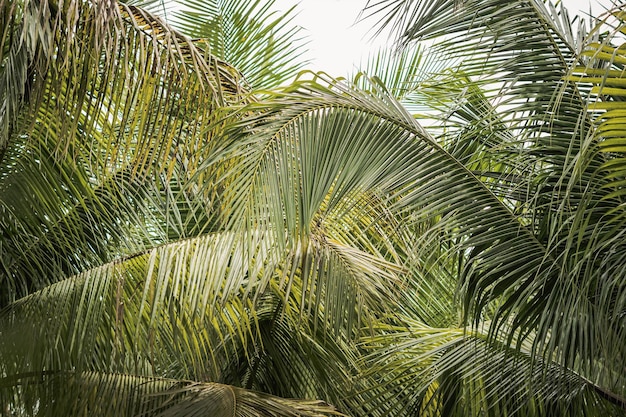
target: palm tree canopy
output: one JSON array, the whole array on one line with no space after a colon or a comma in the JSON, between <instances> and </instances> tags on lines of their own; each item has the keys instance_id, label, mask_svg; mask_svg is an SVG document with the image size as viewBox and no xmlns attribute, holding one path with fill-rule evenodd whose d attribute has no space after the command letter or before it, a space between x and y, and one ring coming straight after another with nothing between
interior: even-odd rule
<instances>
[{"instance_id":1,"label":"palm tree canopy","mask_svg":"<svg viewBox=\"0 0 626 417\"><path fill-rule=\"evenodd\" d=\"M0 0L0 225L0 404L5 415L112 415L363 416L414 415L625 415L626 263L623 254L624 212L624 12L616 9L590 27L539 0L371 1L365 12L397 31L401 53L380 52L352 81L307 73L287 83L304 64L298 29L288 25L292 10L283 15L272 13L271 2L212 1L167 8L157 1L140 4L88 0L73 2Z\"/></svg>"}]
</instances>

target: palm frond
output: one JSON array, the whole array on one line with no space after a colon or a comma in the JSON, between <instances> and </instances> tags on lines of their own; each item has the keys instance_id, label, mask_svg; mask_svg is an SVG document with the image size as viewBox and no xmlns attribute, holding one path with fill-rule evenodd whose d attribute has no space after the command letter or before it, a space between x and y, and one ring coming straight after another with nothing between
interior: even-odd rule
<instances>
[{"instance_id":1,"label":"palm frond","mask_svg":"<svg viewBox=\"0 0 626 417\"><path fill-rule=\"evenodd\" d=\"M420 238L421 242L450 239L445 253L467 253L460 272L466 315L474 305L478 316L483 314L483 308L503 293L510 297L498 307L495 317L505 323L509 313L522 305L529 318L541 317L542 307L531 301L544 291L543 282L554 280L559 268L552 265L545 247L519 217L464 165L428 135L398 103L384 92L362 92L339 83L329 88L315 82L299 84L299 90L289 91L271 101L250 105L253 116L237 124L231 132L233 146L224 151L233 170L224 202L233 204L223 209L233 228L261 228L275 234L277 243L285 239L284 247L288 248L300 239L319 235L318 229L329 238L333 237L323 232L326 213L341 209L342 219L360 215L353 195L372 193L379 196L386 211L404 217L408 225L433 221ZM523 328L534 325L521 321L516 324ZM432 255L417 252L416 259ZM516 285L514 293L509 293L512 283Z\"/></svg>"},{"instance_id":2,"label":"palm frond","mask_svg":"<svg viewBox=\"0 0 626 417\"><path fill-rule=\"evenodd\" d=\"M248 417L256 416L269 417L285 416L302 417L319 417L343 415L322 401L289 399L281 398L228 385L136 376L125 374L106 374L90 372L86 373L51 371L42 376L36 376L25 374L14 377L19 383L15 384L5 378L0 380L0 388L9 382L15 387L15 391L7 396L2 396L3 404L9 412L28 415L32 413L40 416L73 415L92 413L101 416L197 416L202 415ZM74 395L60 395L70 390ZM6 391L0 389L0 396Z\"/></svg>"},{"instance_id":3,"label":"palm frond","mask_svg":"<svg viewBox=\"0 0 626 417\"><path fill-rule=\"evenodd\" d=\"M48 369L112 373L131 373L148 377L167 377L179 380L218 381L287 397L326 398L340 405L354 373L356 358L350 357L352 336L339 331L331 337L326 326L320 326L330 315L342 317L337 323L343 323L343 312L358 310L357 306L346 305L346 299L339 308L329 304L329 294L312 302L319 306L330 305L312 317L303 316L301 310L302 283L296 276L288 300L280 283L283 273L273 273L279 267L271 262L283 260L270 253L271 246L261 240L255 253L243 253L250 239L229 232L169 244L126 259L122 259L49 286L14 303L3 310L0 316L2 339L0 345L1 373L8 376L2 395L9 396L20 387L19 375L32 375L36 379L44 378ZM261 286L269 273L272 278L266 288ZM266 395L258 393L258 399L265 401ZM35 390L34 398L42 394Z\"/></svg>"},{"instance_id":4,"label":"palm frond","mask_svg":"<svg viewBox=\"0 0 626 417\"><path fill-rule=\"evenodd\" d=\"M43 81L41 75L45 74L53 47L54 29L54 20L47 2L20 2L1 1L0 8L2 33L0 49L0 158L4 157L4 153L9 145L10 138L15 135L16 125L23 106L30 104L35 105L41 98L41 92Z\"/></svg>"},{"instance_id":5,"label":"palm frond","mask_svg":"<svg viewBox=\"0 0 626 417\"><path fill-rule=\"evenodd\" d=\"M476 236L468 239L466 266L471 272L463 277L462 295L476 322L495 307L491 328L495 335L499 329L521 329L523 334L539 329L535 354L553 360L587 375L606 373L602 358L621 358L621 349L597 343L602 333L611 341L622 336L621 318L615 325L616 309L621 309L622 287L613 278L622 265L607 252L608 247L615 248L621 226L606 224L607 214L620 205L609 196L608 179L598 174L605 158L588 139L594 136L595 125L586 110L591 85L583 83L574 84L568 76L571 67L586 60L577 54L583 46L582 28L575 37L566 10L557 11L550 3L520 1L466 2L447 1L419 3L383 1L372 3L372 7L386 11L385 24L395 24L405 42L438 38L438 46L460 60L452 78L456 84L459 73L468 81L456 88L464 97L438 83L442 78L435 75L429 84L454 97L453 101L444 100L440 106L445 129L435 129L443 146L451 152L469 150L465 145L488 144L487 152L469 152L464 162L501 201L519 215L518 220L546 250L535 270L510 274L508 261L494 261L502 254L492 246L495 241ZM499 246L520 259L529 259L519 247ZM494 257L481 269L483 258L473 256L485 252ZM620 383L605 382L621 393ZM418 99L426 95L418 91Z\"/></svg>"},{"instance_id":6,"label":"palm frond","mask_svg":"<svg viewBox=\"0 0 626 417\"><path fill-rule=\"evenodd\" d=\"M365 359L370 373L379 374L384 368L386 377L381 383L380 392L386 392L382 387L394 387L397 394L391 398L380 397L373 405L383 414L388 413L414 415L524 415L620 415L625 403L620 397L608 392L582 376L549 361L533 359L532 342L527 340L519 349L511 349L505 339L495 342L481 331L473 332L459 328L433 328L406 318L403 326L381 325L379 334L364 340L365 347L371 352ZM422 387L411 392L408 387ZM484 330L488 330L488 323L484 323ZM607 402L608 395L614 396Z\"/></svg>"},{"instance_id":7,"label":"palm frond","mask_svg":"<svg viewBox=\"0 0 626 417\"><path fill-rule=\"evenodd\" d=\"M172 23L190 36L207 40L212 54L239 69L252 89L264 89L273 88L290 81L304 66L307 62L304 57L306 51L300 27L295 26L292 22L295 6L284 13L272 11L275 1L235 1L214 0L210 1L186 1L182 6L182 10L175 14Z\"/></svg>"},{"instance_id":8,"label":"palm frond","mask_svg":"<svg viewBox=\"0 0 626 417\"><path fill-rule=\"evenodd\" d=\"M3 251L2 285L11 289L2 295L18 298L51 282L110 261L118 256L140 251L168 240L195 234L209 224L211 199L216 195L195 196L189 180L199 162L209 153L211 135L208 128L215 120L218 106L241 98L238 73L144 11L128 6L104 3L92 8L88 3L76 2L72 7L85 9L85 19L75 21L58 16L53 44L56 58L47 62L47 71L36 75L41 90L33 89L32 94L41 97L40 103L23 111L4 156L0 176L3 206L1 223L11 235ZM47 49L46 45L35 44L32 48ZM84 248L86 253L76 254L77 248ZM77 14L79 9L66 12Z\"/></svg>"},{"instance_id":9,"label":"palm frond","mask_svg":"<svg viewBox=\"0 0 626 417\"><path fill-rule=\"evenodd\" d=\"M4 373L10 375L23 372L23 366L33 369L80 369L123 372L130 366L136 373L146 375L158 374L178 378L217 380L228 357L234 354L251 355L246 350L249 338L256 338L257 312L250 300L239 296L246 287L254 287L256 275L261 274L267 249L261 246L254 254L242 254L241 239L232 234L219 234L169 244L104 265L59 282L19 300L5 308L2 315L3 335L14 335L5 341L2 348ZM252 262L241 262L254 257L258 263L249 270ZM48 352L60 343L55 356L50 357ZM152 349L155 343L160 349Z\"/></svg>"},{"instance_id":10,"label":"palm frond","mask_svg":"<svg viewBox=\"0 0 626 417\"><path fill-rule=\"evenodd\" d=\"M595 28L584 43L585 30L563 10L536 0L399 1L381 0L369 4L399 31L405 45L432 39L436 46L378 55L352 83L318 74L272 93L261 89L281 84L299 68L297 30L289 28L290 15L271 13L271 2L195 2L165 17L194 41L136 5L86 0L57 7L46 2L0 0L0 119L2 126L0 177L0 398L4 413L31 415L95 413L105 415L341 415L325 401L352 415L620 415L626 407L623 375L626 298L624 251L622 108L623 11L615 10L613 33ZM260 94L246 94L247 82Z\"/></svg>"},{"instance_id":11,"label":"palm frond","mask_svg":"<svg viewBox=\"0 0 626 417\"><path fill-rule=\"evenodd\" d=\"M383 48L369 55L367 59L359 65L359 72L354 78L354 84L365 89L369 84L369 80L376 78L380 79L382 83L399 101L404 102L404 98L416 89L420 82L431 74L440 72L446 66L446 62L437 54L420 45L399 50L388 48ZM358 82L363 73L367 76L362 84Z\"/></svg>"}]
</instances>

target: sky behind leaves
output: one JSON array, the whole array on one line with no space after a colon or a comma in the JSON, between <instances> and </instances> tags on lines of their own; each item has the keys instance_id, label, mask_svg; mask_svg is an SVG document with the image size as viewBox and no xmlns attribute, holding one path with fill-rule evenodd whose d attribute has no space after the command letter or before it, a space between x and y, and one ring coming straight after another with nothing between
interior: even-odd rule
<instances>
[{"instance_id":1,"label":"sky behind leaves","mask_svg":"<svg viewBox=\"0 0 626 417\"><path fill-rule=\"evenodd\" d=\"M374 37L374 33L371 29L375 21L371 19L358 23L360 13L368 0L302 0L298 2L291 0L276 0L276 9L284 11L299 2L297 9L298 13L294 18L294 22L306 29L305 33L309 36L309 48L312 61L310 68L315 71L324 71L334 76L346 76L355 72L356 64L365 59L368 53L373 51L386 44L391 42L384 34ZM578 12L582 14L588 13L590 6L595 16L601 13L606 9L601 5L610 5L612 0L562 0L571 13Z\"/></svg>"}]
</instances>

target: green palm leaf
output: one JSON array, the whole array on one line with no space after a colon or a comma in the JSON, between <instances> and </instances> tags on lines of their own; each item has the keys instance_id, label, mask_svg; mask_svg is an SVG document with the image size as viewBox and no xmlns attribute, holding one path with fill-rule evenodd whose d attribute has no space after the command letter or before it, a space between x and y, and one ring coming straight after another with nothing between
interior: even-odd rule
<instances>
[{"instance_id":1,"label":"green palm leaf","mask_svg":"<svg viewBox=\"0 0 626 417\"><path fill-rule=\"evenodd\" d=\"M300 28L292 24L291 20L293 15L294 7L282 14L272 11L275 1L234 1L213 0L209 1L187 1L182 4L182 11L173 15L172 23L190 36L208 40L211 53L239 69L245 76L247 83L254 89L263 89L272 88L290 81L307 62L303 57L304 44Z\"/></svg>"},{"instance_id":2,"label":"green palm leaf","mask_svg":"<svg viewBox=\"0 0 626 417\"><path fill-rule=\"evenodd\" d=\"M39 378L26 374L17 377L22 389L16 390L15 395L23 398L25 405L22 409L11 407L11 397L3 397L3 404L7 404L7 411L18 413L33 411L38 415L51 416L62 414L77 415L87 413L92 413L102 416L173 416L184 415L188 416L205 415L248 417L255 416L272 417L277 416L320 417L334 415L342 415L326 404L320 401L313 401L284 399L261 393L231 386L213 383L201 383L160 378L139 377L130 375L89 373L49 372ZM71 396L63 395L68 389L78 395ZM27 396L30 389L37 394L33 397ZM50 404L50 407L42 408L41 404ZM8 381L0 379L1 386Z\"/></svg>"}]
</instances>

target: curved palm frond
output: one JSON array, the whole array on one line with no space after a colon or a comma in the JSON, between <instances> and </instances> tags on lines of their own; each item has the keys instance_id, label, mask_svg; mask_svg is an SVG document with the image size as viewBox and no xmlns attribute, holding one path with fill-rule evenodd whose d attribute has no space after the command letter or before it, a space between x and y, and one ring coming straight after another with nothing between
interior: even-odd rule
<instances>
[{"instance_id":1,"label":"curved palm frond","mask_svg":"<svg viewBox=\"0 0 626 417\"><path fill-rule=\"evenodd\" d=\"M525 229L516 216L480 181L459 161L443 148L414 121L393 98L382 92L371 94L355 90L340 84L330 88L314 83L300 84L301 90L287 93L271 101L251 105L250 109L263 108L263 119L256 115L240 123L232 140L231 156L238 163L232 171L241 174L225 196L225 202L233 202L233 207L223 209L232 222L244 227L253 223L276 232L276 236L311 236L314 232L314 225L324 221L324 213L344 209L342 201L353 201L349 197L352 192L379 194L392 213L410 213L416 221L438 216L439 221L430 233L456 229L454 234L474 236L460 245L475 249L475 261L466 266L468 277L478 273L479 260L488 263L492 256L502 278L489 274L489 267L481 267L481 278L492 283L505 279L507 272L523 277L522 270L536 268L541 271L546 250L531 231ZM508 252L480 242L488 242L519 251ZM511 259L495 261L495 256L507 256L512 255ZM321 178L314 173L328 173Z\"/></svg>"}]
</instances>

